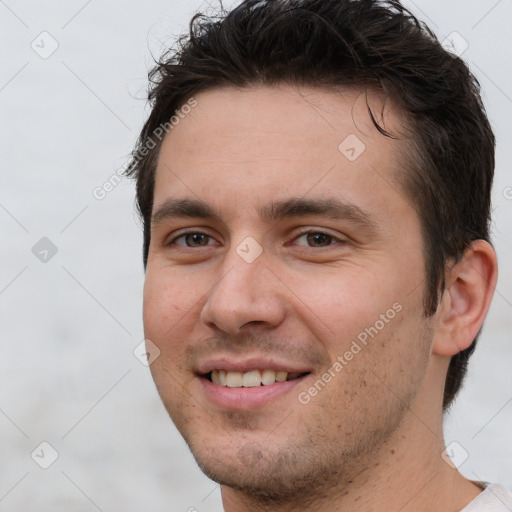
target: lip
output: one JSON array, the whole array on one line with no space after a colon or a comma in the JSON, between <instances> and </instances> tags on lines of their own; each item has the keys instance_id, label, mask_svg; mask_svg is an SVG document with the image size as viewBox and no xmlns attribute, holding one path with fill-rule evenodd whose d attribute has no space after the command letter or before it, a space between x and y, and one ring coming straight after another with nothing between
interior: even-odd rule
<instances>
[{"instance_id":1,"label":"lip","mask_svg":"<svg viewBox=\"0 0 512 512\"><path fill-rule=\"evenodd\" d=\"M238 411L242 410L247 411L264 407L274 401L283 396L292 392L294 388L303 382L309 374L305 374L295 379L283 382L276 382L273 384L256 387L238 388L231 388L217 384L215 384L203 376L198 376L203 392L206 396L207 400L223 410ZM270 369L274 368L264 367Z\"/></svg>"},{"instance_id":2,"label":"lip","mask_svg":"<svg viewBox=\"0 0 512 512\"><path fill-rule=\"evenodd\" d=\"M312 369L285 361L280 361L274 358L250 357L251 358L238 359L232 356L219 356L198 364L195 371L198 375L202 376L214 370L221 370L244 373L256 370L264 370L268 369L278 371L284 371L290 373L310 373Z\"/></svg>"}]
</instances>

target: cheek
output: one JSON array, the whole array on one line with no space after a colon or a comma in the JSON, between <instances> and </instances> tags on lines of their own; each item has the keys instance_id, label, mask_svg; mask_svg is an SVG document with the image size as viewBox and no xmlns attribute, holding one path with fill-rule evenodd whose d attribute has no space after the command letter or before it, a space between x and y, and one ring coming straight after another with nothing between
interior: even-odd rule
<instances>
[{"instance_id":1,"label":"cheek","mask_svg":"<svg viewBox=\"0 0 512 512\"><path fill-rule=\"evenodd\" d=\"M293 279L293 292L299 300L295 302L295 308L304 321L308 324L309 329L317 334L321 339L339 341L355 339L361 332L364 339L365 329L371 329L376 323L379 331L390 323L397 324L393 320L401 313L396 309L402 309L403 293L397 289L396 283L386 283L385 276L376 275L366 269L354 266L339 268L334 268L327 274L320 272L314 275L310 274L299 279ZM380 318L384 314L384 321Z\"/></svg>"},{"instance_id":2,"label":"cheek","mask_svg":"<svg viewBox=\"0 0 512 512\"><path fill-rule=\"evenodd\" d=\"M201 291L190 285L190 281L186 279L180 279L179 275L166 269L147 269L144 287L143 316L146 337L154 336L156 340L169 337L170 333L181 330L187 325L187 321L201 296Z\"/></svg>"},{"instance_id":3,"label":"cheek","mask_svg":"<svg viewBox=\"0 0 512 512\"><path fill-rule=\"evenodd\" d=\"M180 412L186 399L186 387L188 383L184 366L184 350L187 346L183 341L187 334L191 318L189 304L193 298L188 288L177 279L171 279L167 271L160 269L149 268L146 273L146 278L144 286L143 312L144 336L158 347L159 355L150 365L150 370L154 381L161 398L167 410L174 420L182 417Z\"/></svg>"},{"instance_id":4,"label":"cheek","mask_svg":"<svg viewBox=\"0 0 512 512\"><path fill-rule=\"evenodd\" d=\"M197 293L192 288L179 280L169 278L169 274L160 270L159 272L147 272L144 288L143 314L144 336L158 347L159 354L149 367L161 397L168 410L183 399L181 395L190 378L186 371L184 359L184 352L187 347L186 340L190 338L190 334L195 325L193 305L198 302Z\"/></svg>"},{"instance_id":5,"label":"cheek","mask_svg":"<svg viewBox=\"0 0 512 512\"><path fill-rule=\"evenodd\" d=\"M332 410L337 410L341 417L346 413L345 406L350 410L350 414L357 415L361 418L386 417L389 411L394 411L411 402L419 389L428 368L429 338L413 327L406 317L397 316L380 330L362 331L368 334L363 343L356 337L347 342L344 347L337 346L338 350L330 350L333 361L340 355L343 362L343 368L339 373L340 377L333 389L330 397ZM338 404L340 397L343 397L343 408Z\"/></svg>"}]
</instances>

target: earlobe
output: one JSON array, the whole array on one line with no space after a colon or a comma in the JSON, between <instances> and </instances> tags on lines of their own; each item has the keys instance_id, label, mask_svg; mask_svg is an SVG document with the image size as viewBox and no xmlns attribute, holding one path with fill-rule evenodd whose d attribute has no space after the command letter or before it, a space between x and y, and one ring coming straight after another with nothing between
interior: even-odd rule
<instances>
[{"instance_id":1,"label":"earlobe","mask_svg":"<svg viewBox=\"0 0 512 512\"><path fill-rule=\"evenodd\" d=\"M446 279L446 288L442 296L437 315L438 315L437 329L433 349L434 353L445 356L452 356L469 347L477 335L488 311L497 281L497 263L496 254L492 246L484 240L475 240L466 250L462 259L449 270Z\"/></svg>"}]
</instances>

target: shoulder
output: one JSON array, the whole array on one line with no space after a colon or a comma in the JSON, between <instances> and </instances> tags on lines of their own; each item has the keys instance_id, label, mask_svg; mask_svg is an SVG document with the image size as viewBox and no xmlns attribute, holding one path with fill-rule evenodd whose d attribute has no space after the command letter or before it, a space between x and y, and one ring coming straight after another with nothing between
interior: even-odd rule
<instances>
[{"instance_id":1,"label":"shoulder","mask_svg":"<svg viewBox=\"0 0 512 512\"><path fill-rule=\"evenodd\" d=\"M512 493L499 484L494 483L492 484L486 484L484 489L480 495L479 495L460 512L508 512L512 511Z\"/></svg>"}]
</instances>

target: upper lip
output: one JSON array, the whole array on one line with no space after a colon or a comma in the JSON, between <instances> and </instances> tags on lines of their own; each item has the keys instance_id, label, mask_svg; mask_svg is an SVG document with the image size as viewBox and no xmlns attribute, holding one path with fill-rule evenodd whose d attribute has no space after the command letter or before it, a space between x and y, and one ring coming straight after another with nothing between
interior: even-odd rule
<instances>
[{"instance_id":1,"label":"upper lip","mask_svg":"<svg viewBox=\"0 0 512 512\"><path fill-rule=\"evenodd\" d=\"M232 372L237 372L244 373L255 370L265 370L269 369L277 371L284 371L290 373L308 373L312 370L299 363L294 363L276 358L264 357L237 358L232 356L218 356L199 363L196 367L196 372L201 375L205 375L214 370L222 370Z\"/></svg>"}]
</instances>

